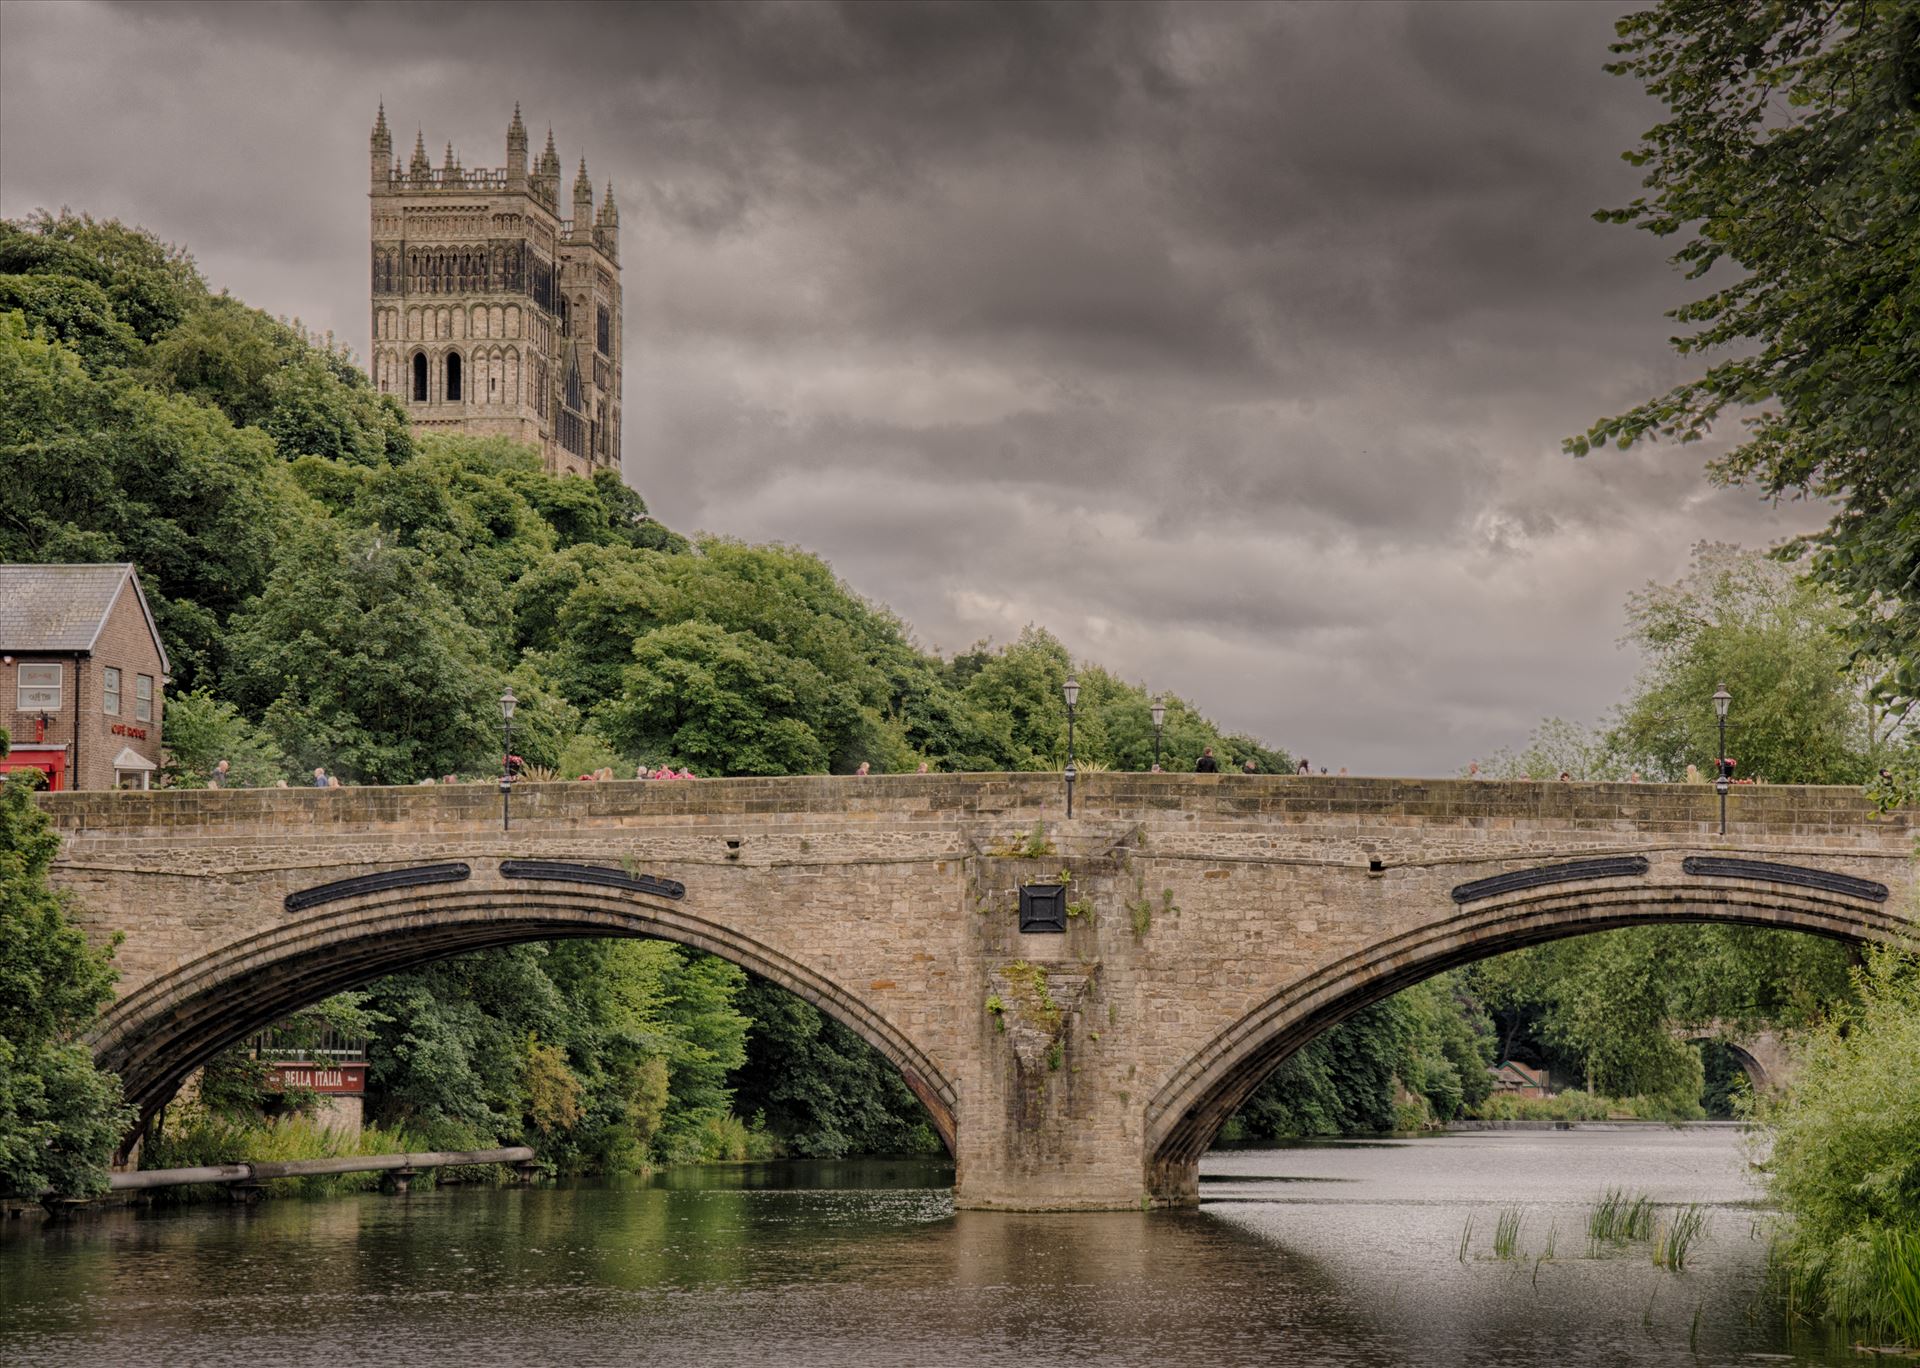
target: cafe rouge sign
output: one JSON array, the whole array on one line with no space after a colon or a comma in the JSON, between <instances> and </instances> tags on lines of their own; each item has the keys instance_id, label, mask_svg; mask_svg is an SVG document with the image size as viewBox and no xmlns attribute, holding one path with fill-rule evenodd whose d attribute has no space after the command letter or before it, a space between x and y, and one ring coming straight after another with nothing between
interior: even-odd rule
<instances>
[{"instance_id":1,"label":"cafe rouge sign","mask_svg":"<svg viewBox=\"0 0 1920 1368\"><path fill-rule=\"evenodd\" d=\"M269 1065L269 1085L280 1090L295 1088L326 1094L364 1094L367 1065L359 1063L315 1065L303 1063L285 1063Z\"/></svg>"}]
</instances>

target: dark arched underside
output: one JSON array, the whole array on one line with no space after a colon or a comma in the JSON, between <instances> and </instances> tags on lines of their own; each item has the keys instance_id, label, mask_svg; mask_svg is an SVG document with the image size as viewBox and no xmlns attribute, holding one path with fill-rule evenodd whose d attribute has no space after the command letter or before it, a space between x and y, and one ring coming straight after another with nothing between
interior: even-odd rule
<instances>
[{"instance_id":1,"label":"dark arched underside","mask_svg":"<svg viewBox=\"0 0 1920 1368\"><path fill-rule=\"evenodd\" d=\"M1146 1120L1148 1189L1164 1202L1192 1202L1197 1194L1197 1164L1227 1120L1283 1062L1315 1037L1366 1007L1449 969L1548 941L1631 926L1668 923L1715 922L1787 929L1855 942L1889 941L1911 933L1909 924L1880 907L1855 899L1762 886L1731 886L1704 891L1697 886L1658 886L1627 889L1583 886L1490 902L1377 943L1288 986L1222 1033L1175 1074L1149 1105Z\"/></svg>"},{"instance_id":2,"label":"dark arched underside","mask_svg":"<svg viewBox=\"0 0 1920 1368\"><path fill-rule=\"evenodd\" d=\"M956 1089L904 1033L853 995L820 974L736 931L706 921L664 900L611 890L516 888L509 893L474 890L377 895L333 904L326 914L240 940L145 985L111 1007L89 1037L99 1063L119 1074L144 1124L189 1075L222 1050L330 994L449 956L532 941L571 938L638 937L663 939L715 954L778 984L846 1026L896 1064L951 1153L954 1149Z\"/></svg>"}]
</instances>

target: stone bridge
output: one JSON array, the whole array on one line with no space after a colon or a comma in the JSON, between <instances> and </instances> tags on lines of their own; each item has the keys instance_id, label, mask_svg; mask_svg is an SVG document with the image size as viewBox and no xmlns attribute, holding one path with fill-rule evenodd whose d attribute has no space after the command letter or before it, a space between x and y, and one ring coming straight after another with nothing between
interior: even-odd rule
<instances>
[{"instance_id":1,"label":"stone bridge","mask_svg":"<svg viewBox=\"0 0 1920 1368\"><path fill-rule=\"evenodd\" d=\"M120 992L90 1039L148 1114L213 1053L319 997L434 958L523 941L580 936L654 936L713 952L783 985L855 1030L897 1064L955 1155L958 1203L968 1207L1108 1208L1195 1201L1198 1160L1227 1116L1294 1049L1362 1007L1446 968L1557 937L1647 922L1728 921L1876 942L1910 934L1915 913L1914 813L1877 818L1853 790L1767 786L1735 792L1726 838L1707 787L1245 776L1088 774L1069 823L1059 776L982 774L521 786L504 832L498 794L485 787L53 794L41 800L65 838L56 873L97 941L122 932Z\"/></svg>"},{"instance_id":2,"label":"stone bridge","mask_svg":"<svg viewBox=\"0 0 1920 1368\"><path fill-rule=\"evenodd\" d=\"M1734 1060L1746 1075L1755 1095L1776 1094L1784 1090L1797 1073L1796 1062L1786 1041L1776 1029L1741 1030L1737 1024L1718 1020L1672 1027L1672 1035L1683 1043L1716 1042L1726 1047Z\"/></svg>"}]
</instances>

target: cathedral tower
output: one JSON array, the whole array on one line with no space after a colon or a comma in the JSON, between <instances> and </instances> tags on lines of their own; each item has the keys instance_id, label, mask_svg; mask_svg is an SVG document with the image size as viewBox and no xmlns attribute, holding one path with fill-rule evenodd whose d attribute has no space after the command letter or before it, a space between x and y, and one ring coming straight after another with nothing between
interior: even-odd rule
<instances>
[{"instance_id":1,"label":"cathedral tower","mask_svg":"<svg viewBox=\"0 0 1920 1368\"><path fill-rule=\"evenodd\" d=\"M507 436L539 447L551 471L587 475L603 467L621 471L621 292L618 257L618 217L610 184L598 212L584 156L573 186L573 218L561 217L561 164L549 129L545 150L529 167L527 132L517 105L508 129L504 169L464 168L449 143L441 167L433 168L421 133L404 168L397 159L382 105L371 136L372 375L377 388L400 399L418 428Z\"/></svg>"}]
</instances>

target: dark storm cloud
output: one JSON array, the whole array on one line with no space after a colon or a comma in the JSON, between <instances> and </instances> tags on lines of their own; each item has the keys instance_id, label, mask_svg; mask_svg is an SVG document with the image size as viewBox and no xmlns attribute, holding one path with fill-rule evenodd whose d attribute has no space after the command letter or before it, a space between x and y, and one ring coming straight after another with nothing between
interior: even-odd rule
<instances>
[{"instance_id":1,"label":"dark storm cloud","mask_svg":"<svg viewBox=\"0 0 1920 1368\"><path fill-rule=\"evenodd\" d=\"M1448 771L1553 713L1592 718L1620 694L1633 662L1615 648L1626 591L1679 570L1699 537L1768 542L1808 519L1703 483L1699 449L1564 458L1559 438L1678 377L1660 312L1685 297L1657 242L1590 218L1635 192L1619 154L1656 115L1635 89L1600 72L1615 10L1603 5L1421 4L37 5L0 5L0 213L60 202L135 219L191 246L214 282L365 346L365 133L382 95L404 156L419 125L436 164L450 140L467 165L497 165L515 99L539 140L551 123L569 173L583 151L623 207L628 473L670 524L807 544L946 649L1044 622L1084 655L1193 697L1228 724L1353 768Z\"/></svg>"}]
</instances>

